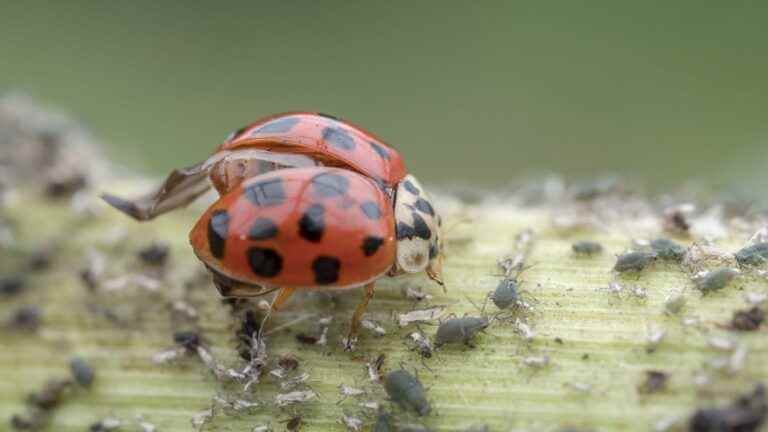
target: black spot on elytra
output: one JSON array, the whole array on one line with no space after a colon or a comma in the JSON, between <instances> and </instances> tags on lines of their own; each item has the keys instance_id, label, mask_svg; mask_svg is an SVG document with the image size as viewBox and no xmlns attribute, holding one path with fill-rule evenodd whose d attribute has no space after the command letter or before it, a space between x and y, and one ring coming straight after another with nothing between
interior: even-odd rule
<instances>
[{"instance_id":1,"label":"black spot on elytra","mask_svg":"<svg viewBox=\"0 0 768 432\"><path fill-rule=\"evenodd\" d=\"M384 242L384 239L380 237L369 236L364 239L362 245L362 249L365 256L369 257L375 254Z\"/></svg>"},{"instance_id":2,"label":"black spot on elytra","mask_svg":"<svg viewBox=\"0 0 768 432\"><path fill-rule=\"evenodd\" d=\"M274 249L253 247L247 250L247 258L250 266L254 274L263 277L270 278L278 275L282 271L283 258Z\"/></svg>"},{"instance_id":3,"label":"black spot on elytra","mask_svg":"<svg viewBox=\"0 0 768 432\"><path fill-rule=\"evenodd\" d=\"M437 239L435 239L435 242L430 245L429 252L429 259L431 260L437 257L439 252L437 244Z\"/></svg>"},{"instance_id":4,"label":"black spot on elytra","mask_svg":"<svg viewBox=\"0 0 768 432\"><path fill-rule=\"evenodd\" d=\"M419 198L415 203L415 207L420 211L433 217L435 213L433 208L431 204L427 201L422 198Z\"/></svg>"},{"instance_id":5,"label":"black spot on elytra","mask_svg":"<svg viewBox=\"0 0 768 432\"><path fill-rule=\"evenodd\" d=\"M208 240L210 251L214 258L221 259L224 257L226 243L229 227L229 216L227 210L215 210L212 214L208 224Z\"/></svg>"},{"instance_id":6,"label":"black spot on elytra","mask_svg":"<svg viewBox=\"0 0 768 432\"><path fill-rule=\"evenodd\" d=\"M403 222L398 222L396 226L396 236L398 240L407 239L405 238L411 239L415 237L421 238L427 240L431 237L431 231L424 220L415 211L412 215L415 224L411 226Z\"/></svg>"},{"instance_id":7,"label":"black spot on elytra","mask_svg":"<svg viewBox=\"0 0 768 432\"><path fill-rule=\"evenodd\" d=\"M323 113L317 113L317 115L323 117L337 121L342 121L342 119L338 117L329 114Z\"/></svg>"},{"instance_id":8,"label":"black spot on elytra","mask_svg":"<svg viewBox=\"0 0 768 432\"><path fill-rule=\"evenodd\" d=\"M264 125L253 131L250 135L252 136L260 134L281 133L285 133L289 132L292 128L300 122L300 119L296 117L288 117L286 118L278 119L270 122Z\"/></svg>"},{"instance_id":9,"label":"black spot on elytra","mask_svg":"<svg viewBox=\"0 0 768 432\"><path fill-rule=\"evenodd\" d=\"M306 210L299 221L299 235L310 242L319 242L323 235L325 228L325 219L324 221L325 210L323 206L319 204L313 204Z\"/></svg>"},{"instance_id":10,"label":"black spot on elytra","mask_svg":"<svg viewBox=\"0 0 768 432\"><path fill-rule=\"evenodd\" d=\"M252 225L249 234L249 240L264 240L276 237L278 233L278 228L276 224L270 219L261 217L256 219Z\"/></svg>"},{"instance_id":11,"label":"black spot on elytra","mask_svg":"<svg viewBox=\"0 0 768 432\"><path fill-rule=\"evenodd\" d=\"M375 202L371 201L366 201L360 205L362 211L369 219L374 220L379 220L382 216L382 212L379 206Z\"/></svg>"},{"instance_id":12,"label":"black spot on elytra","mask_svg":"<svg viewBox=\"0 0 768 432\"><path fill-rule=\"evenodd\" d=\"M315 176L312 180L312 182L315 194L325 198L336 197L346 194L349 188L349 180L345 177L341 175L332 173L325 173Z\"/></svg>"},{"instance_id":13,"label":"black spot on elytra","mask_svg":"<svg viewBox=\"0 0 768 432\"><path fill-rule=\"evenodd\" d=\"M335 147L346 151L350 151L354 149L356 144L354 140L345 130L332 127L325 127L322 132L322 138Z\"/></svg>"},{"instance_id":14,"label":"black spot on elytra","mask_svg":"<svg viewBox=\"0 0 768 432\"><path fill-rule=\"evenodd\" d=\"M277 178L269 180L255 183L246 187L244 191L246 196L254 205L266 207L280 205L285 199L285 192L282 180L283 179Z\"/></svg>"},{"instance_id":15,"label":"black spot on elytra","mask_svg":"<svg viewBox=\"0 0 768 432\"><path fill-rule=\"evenodd\" d=\"M319 256L313 261L312 268L315 274L315 282L322 285L332 284L338 281L341 263L337 258L328 256Z\"/></svg>"},{"instance_id":16,"label":"black spot on elytra","mask_svg":"<svg viewBox=\"0 0 768 432\"><path fill-rule=\"evenodd\" d=\"M430 238L432 234L430 229L424 220L421 216L414 212L412 215L414 222L414 234L415 236L426 240Z\"/></svg>"},{"instance_id":17,"label":"black spot on elytra","mask_svg":"<svg viewBox=\"0 0 768 432\"><path fill-rule=\"evenodd\" d=\"M403 184L404 189L411 193L415 195L419 195L420 193L420 189L415 186L410 180L406 180Z\"/></svg>"},{"instance_id":18,"label":"black spot on elytra","mask_svg":"<svg viewBox=\"0 0 768 432\"><path fill-rule=\"evenodd\" d=\"M389 161L390 157L389 153L386 148L374 142L370 141L369 140L369 144L374 151L383 159Z\"/></svg>"}]
</instances>

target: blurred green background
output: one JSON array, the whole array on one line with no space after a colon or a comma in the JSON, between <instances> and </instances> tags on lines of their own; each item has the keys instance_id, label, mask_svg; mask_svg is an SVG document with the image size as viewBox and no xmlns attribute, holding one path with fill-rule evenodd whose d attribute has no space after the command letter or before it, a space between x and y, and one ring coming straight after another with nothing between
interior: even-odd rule
<instances>
[{"instance_id":1,"label":"blurred green background","mask_svg":"<svg viewBox=\"0 0 768 432\"><path fill-rule=\"evenodd\" d=\"M764 184L768 147L768 2L710 2L689 0L673 2L453 2L245 1L223 2L173 1L4 1L0 10L0 90L23 89L42 99L69 108L111 145L110 154L129 165L158 173L203 159L229 132L262 115L289 110L317 110L347 118L375 132L405 153L410 169L429 181L498 185L531 170L553 170L574 178L606 172L638 176L661 187L683 179L700 178L719 184Z\"/></svg>"}]
</instances>

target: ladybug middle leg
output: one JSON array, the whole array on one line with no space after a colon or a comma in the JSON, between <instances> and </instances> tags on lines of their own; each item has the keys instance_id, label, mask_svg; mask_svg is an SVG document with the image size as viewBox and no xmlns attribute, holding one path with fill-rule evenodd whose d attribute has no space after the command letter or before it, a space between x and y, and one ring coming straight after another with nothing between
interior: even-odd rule
<instances>
[{"instance_id":1,"label":"ladybug middle leg","mask_svg":"<svg viewBox=\"0 0 768 432\"><path fill-rule=\"evenodd\" d=\"M283 287L279 289L279 290L271 306L271 311L276 311L280 309L287 301L293 294L297 288L289 287Z\"/></svg>"},{"instance_id":2,"label":"ladybug middle leg","mask_svg":"<svg viewBox=\"0 0 768 432\"><path fill-rule=\"evenodd\" d=\"M345 348L346 351L352 351L357 341L362 319L366 311L369 302L374 295L375 289L375 282L371 282L364 287L363 299L358 305L355 310L351 323L350 331L346 341Z\"/></svg>"}]
</instances>

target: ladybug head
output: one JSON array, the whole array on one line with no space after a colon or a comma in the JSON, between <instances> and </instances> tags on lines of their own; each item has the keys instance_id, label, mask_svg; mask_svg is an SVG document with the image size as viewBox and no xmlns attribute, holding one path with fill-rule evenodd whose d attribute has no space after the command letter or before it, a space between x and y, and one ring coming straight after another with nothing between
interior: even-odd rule
<instances>
[{"instance_id":1,"label":"ladybug head","mask_svg":"<svg viewBox=\"0 0 768 432\"><path fill-rule=\"evenodd\" d=\"M430 197L414 176L408 174L397 186L395 201L395 208L397 247L396 267L400 271L411 273L426 271L429 277L442 285L442 256L441 219L435 210Z\"/></svg>"}]
</instances>

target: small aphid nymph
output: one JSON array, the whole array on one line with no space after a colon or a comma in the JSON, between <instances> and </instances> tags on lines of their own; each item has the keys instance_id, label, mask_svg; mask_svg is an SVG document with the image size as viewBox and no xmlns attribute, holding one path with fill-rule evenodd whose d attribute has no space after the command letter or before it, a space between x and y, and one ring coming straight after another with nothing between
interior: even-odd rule
<instances>
[{"instance_id":1,"label":"small aphid nymph","mask_svg":"<svg viewBox=\"0 0 768 432\"><path fill-rule=\"evenodd\" d=\"M740 266L759 266L767 262L768 262L768 242L760 242L744 248L735 253L735 258Z\"/></svg>"},{"instance_id":2,"label":"small aphid nymph","mask_svg":"<svg viewBox=\"0 0 768 432\"><path fill-rule=\"evenodd\" d=\"M85 388L89 388L92 386L95 376L94 370L86 360L80 357L73 357L70 362L70 368L75 381L81 386Z\"/></svg>"},{"instance_id":3,"label":"small aphid nymph","mask_svg":"<svg viewBox=\"0 0 768 432\"><path fill-rule=\"evenodd\" d=\"M617 272L621 273L630 272L640 272L657 259L657 254L643 251L634 251L625 253L617 257L617 260L613 269Z\"/></svg>"},{"instance_id":4,"label":"small aphid nymph","mask_svg":"<svg viewBox=\"0 0 768 432\"><path fill-rule=\"evenodd\" d=\"M517 288L519 283L513 278L505 278L500 281L495 290L490 296L490 298L495 305L500 309L506 309L516 304L518 300L519 296Z\"/></svg>"},{"instance_id":5,"label":"small aphid nymph","mask_svg":"<svg viewBox=\"0 0 768 432\"><path fill-rule=\"evenodd\" d=\"M686 248L683 246L667 238L658 238L650 242L650 246L660 259L668 261L681 262L686 254Z\"/></svg>"},{"instance_id":6,"label":"small aphid nymph","mask_svg":"<svg viewBox=\"0 0 768 432\"><path fill-rule=\"evenodd\" d=\"M429 413L431 408L426 398L425 390L419 379L404 369L400 369L392 372L387 375L385 381L385 388L387 393L391 400L399 405L404 409L413 409L418 415L423 416Z\"/></svg>"},{"instance_id":7,"label":"small aphid nymph","mask_svg":"<svg viewBox=\"0 0 768 432\"><path fill-rule=\"evenodd\" d=\"M446 344L453 343L459 343L470 344L475 335L489 326L489 320L485 317L480 317L467 316L459 318L451 318L441 323L437 330L435 338L435 346L439 347Z\"/></svg>"},{"instance_id":8,"label":"small aphid nymph","mask_svg":"<svg viewBox=\"0 0 768 432\"><path fill-rule=\"evenodd\" d=\"M583 241L578 241L572 244L572 249L575 254L582 255L593 255L601 253L603 250L603 246L599 243L594 241L586 240L581 240Z\"/></svg>"}]
</instances>

